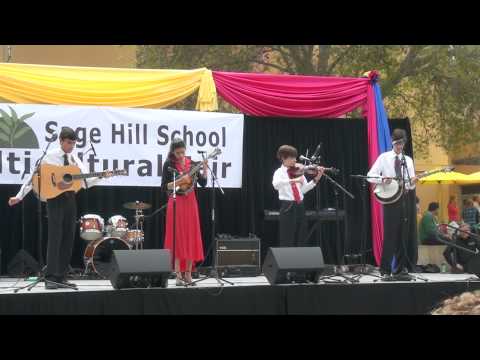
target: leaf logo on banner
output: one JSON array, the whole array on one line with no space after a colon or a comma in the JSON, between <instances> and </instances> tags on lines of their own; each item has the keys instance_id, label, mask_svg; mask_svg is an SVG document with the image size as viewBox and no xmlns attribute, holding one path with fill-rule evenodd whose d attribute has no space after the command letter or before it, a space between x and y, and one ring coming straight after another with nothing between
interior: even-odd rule
<instances>
[{"instance_id":1,"label":"leaf logo on banner","mask_svg":"<svg viewBox=\"0 0 480 360\"><path fill-rule=\"evenodd\" d=\"M12 107L8 106L10 110L11 114L9 114L0 108L0 148L39 148L38 140L35 134L25 120L33 116L36 113L29 113L19 117L18 115Z\"/></svg>"}]
</instances>

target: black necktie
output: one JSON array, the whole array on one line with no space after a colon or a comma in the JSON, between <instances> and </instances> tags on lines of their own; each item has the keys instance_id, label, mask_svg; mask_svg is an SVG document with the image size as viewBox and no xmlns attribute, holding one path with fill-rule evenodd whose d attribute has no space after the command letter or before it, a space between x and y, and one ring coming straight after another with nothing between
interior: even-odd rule
<instances>
[{"instance_id":1,"label":"black necktie","mask_svg":"<svg viewBox=\"0 0 480 360\"><path fill-rule=\"evenodd\" d=\"M398 155L395 158L395 173L397 178L401 179L401 162Z\"/></svg>"},{"instance_id":2,"label":"black necktie","mask_svg":"<svg viewBox=\"0 0 480 360\"><path fill-rule=\"evenodd\" d=\"M64 154L64 166L68 166L69 165L68 156L67 154Z\"/></svg>"}]
</instances>

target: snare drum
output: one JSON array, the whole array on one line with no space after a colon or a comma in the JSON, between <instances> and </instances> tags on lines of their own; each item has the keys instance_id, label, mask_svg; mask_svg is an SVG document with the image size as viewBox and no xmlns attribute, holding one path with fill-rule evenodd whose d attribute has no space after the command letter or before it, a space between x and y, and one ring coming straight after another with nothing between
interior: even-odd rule
<instances>
[{"instance_id":1,"label":"snare drum","mask_svg":"<svg viewBox=\"0 0 480 360\"><path fill-rule=\"evenodd\" d=\"M131 245L133 245L144 241L144 232L141 230L128 230L126 234L125 240Z\"/></svg>"},{"instance_id":2,"label":"snare drum","mask_svg":"<svg viewBox=\"0 0 480 360\"><path fill-rule=\"evenodd\" d=\"M116 215L111 217L110 217L107 222L106 231L107 235L111 237L117 237L122 239L126 236L128 229L128 223L126 218L120 215Z\"/></svg>"},{"instance_id":3,"label":"snare drum","mask_svg":"<svg viewBox=\"0 0 480 360\"><path fill-rule=\"evenodd\" d=\"M102 277L108 279L111 272L111 262L114 250L130 250L130 247L125 240L113 237L107 237L92 242L86 247L84 254L84 259L86 267L90 265L95 272Z\"/></svg>"},{"instance_id":4,"label":"snare drum","mask_svg":"<svg viewBox=\"0 0 480 360\"><path fill-rule=\"evenodd\" d=\"M80 221L80 237L85 240L89 241L93 241L98 239L103 236L104 226L104 219L97 215L93 214L86 214L80 218L79 223Z\"/></svg>"}]
</instances>

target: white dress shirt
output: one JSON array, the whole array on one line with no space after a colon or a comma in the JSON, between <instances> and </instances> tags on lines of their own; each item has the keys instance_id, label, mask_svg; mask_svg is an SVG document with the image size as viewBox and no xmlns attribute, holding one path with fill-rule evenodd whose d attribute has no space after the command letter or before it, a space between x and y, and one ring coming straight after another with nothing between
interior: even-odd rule
<instances>
[{"instance_id":1,"label":"white dress shirt","mask_svg":"<svg viewBox=\"0 0 480 360\"><path fill-rule=\"evenodd\" d=\"M375 176L392 177L396 177L395 166L395 158L397 155L393 150L386 152L382 153L377 159L368 173L367 176ZM406 161L407 169L405 169L402 165L401 169L404 181L407 189L414 189L416 184L409 184L407 179L415 177L415 172L413 160L408 156L402 154L398 154L400 161L404 157ZM369 182L374 183L382 183L382 179L368 179Z\"/></svg>"},{"instance_id":2,"label":"white dress shirt","mask_svg":"<svg viewBox=\"0 0 480 360\"><path fill-rule=\"evenodd\" d=\"M60 148L49 150L42 161L42 164L48 164L60 166L64 166L64 156L66 153ZM84 164L80 160L76 155L71 153L67 154L69 165L75 165L79 167L82 173L87 173L89 172ZM22 186L16 197L22 200L32 189L32 185L29 180L22 185ZM97 177L86 179L88 187L96 185L100 179ZM85 188L85 181L82 181L82 187Z\"/></svg>"},{"instance_id":3,"label":"white dress shirt","mask_svg":"<svg viewBox=\"0 0 480 360\"><path fill-rule=\"evenodd\" d=\"M278 191L280 200L293 201L295 200L288 173L288 167L283 165L274 172L272 184L274 188ZM312 180L307 183L306 177L302 175L303 183L295 183L295 185L299 191L301 201L303 201L304 196L302 196L315 187L316 183Z\"/></svg>"}]
</instances>

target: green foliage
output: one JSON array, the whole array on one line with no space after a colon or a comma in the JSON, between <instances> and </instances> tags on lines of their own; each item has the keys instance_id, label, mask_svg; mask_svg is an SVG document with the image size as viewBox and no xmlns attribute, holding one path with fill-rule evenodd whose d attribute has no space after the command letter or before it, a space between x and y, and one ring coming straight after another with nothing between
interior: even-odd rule
<instances>
[{"instance_id":1,"label":"green foliage","mask_svg":"<svg viewBox=\"0 0 480 360\"><path fill-rule=\"evenodd\" d=\"M5 148L24 147L17 144L23 144L22 138L27 134L31 136L33 132L29 126L24 121L32 116L36 113L31 113L23 115L19 119L18 115L12 107L8 106L10 110L11 114L10 115L6 112L0 108L0 148ZM34 139L35 143L38 140ZM33 147L36 144L32 144ZM28 141L29 143L33 141Z\"/></svg>"},{"instance_id":2,"label":"green foliage","mask_svg":"<svg viewBox=\"0 0 480 360\"><path fill-rule=\"evenodd\" d=\"M432 142L442 147L449 153L453 153L464 145L480 141L479 107L480 73L480 47L463 45L211 45L158 45L154 46L139 46L137 50L138 67L147 68L166 68L187 69L205 67L215 70L236 71L262 71L311 75L361 76L367 71L374 69L379 70L381 75L380 82L387 112L390 117L409 117L414 124L415 132L415 150L417 154L424 154L428 146ZM180 108L194 109L195 96L176 106ZM221 111L236 111L220 98L219 103Z\"/></svg>"}]
</instances>

